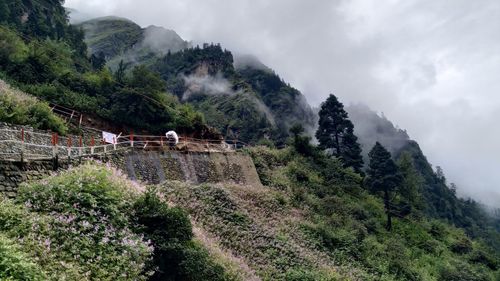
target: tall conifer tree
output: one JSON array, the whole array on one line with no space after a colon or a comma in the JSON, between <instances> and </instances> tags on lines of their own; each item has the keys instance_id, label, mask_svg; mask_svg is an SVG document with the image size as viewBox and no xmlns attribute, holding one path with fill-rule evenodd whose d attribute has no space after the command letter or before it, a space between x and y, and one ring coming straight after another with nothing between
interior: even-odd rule
<instances>
[{"instance_id":1,"label":"tall conifer tree","mask_svg":"<svg viewBox=\"0 0 500 281\"><path fill-rule=\"evenodd\" d=\"M348 118L348 113L345 111L342 103L338 101L337 97L331 94L321 106L321 109L319 113L319 126L316 135L322 149L330 150L333 156L337 157L343 161L345 167L352 167L356 171L360 173L363 166L363 162L361 154L361 148L354 133L354 127L352 123Z\"/></svg>"},{"instance_id":2,"label":"tall conifer tree","mask_svg":"<svg viewBox=\"0 0 500 281\"><path fill-rule=\"evenodd\" d=\"M401 185L403 178L397 166L391 157L391 154L377 141L375 145L372 149L369 154L370 163L367 172L368 176L366 180L366 184L373 193L383 193L384 204L387 217L387 223L386 228L391 231L392 225L392 217L394 213L393 204L391 201L392 193Z\"/></svg>"}]
</instances>

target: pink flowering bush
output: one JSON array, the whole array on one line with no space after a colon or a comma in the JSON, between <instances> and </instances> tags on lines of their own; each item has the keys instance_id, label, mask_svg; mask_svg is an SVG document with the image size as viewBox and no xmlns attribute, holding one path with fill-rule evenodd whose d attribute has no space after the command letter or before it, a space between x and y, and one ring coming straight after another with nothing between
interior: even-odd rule
<instances>
[{"instance_id":1,"label":"pink flowering bush","mask_svg":"<svg viewBox=\"0 0 500 281\"><path fill-rule=\"evenodd\" d=\"M153 247L141 234L134 233L128 215L141 190L114 170L102 165L84 165L34 184L25 185L20 189L15 207L11 202L0 206L0 230L10 233L19 243L27 248L37 262L47 272L47 276L54 276L54 280L146 280L149 272L145 272L145 265L151 258Z\"/></svg>"}]
</instances>

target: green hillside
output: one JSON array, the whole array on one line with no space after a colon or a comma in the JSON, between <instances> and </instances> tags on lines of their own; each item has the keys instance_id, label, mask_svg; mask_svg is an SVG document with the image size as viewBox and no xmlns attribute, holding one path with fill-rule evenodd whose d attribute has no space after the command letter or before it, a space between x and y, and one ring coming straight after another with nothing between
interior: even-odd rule
<instances>
[{"instance_id":1,"label":"green hillside","mask_svg":"<svg viewBox=\"0 0 500 281\"><path fill-rule=\"evenodd\" d=\"M264 147L255 147L247 150L252 157L264 186L245 187L234 185L207 184L195 186L179 182L164 183L158 190L171 202L186 209L191 215L197 234L211 253L221 255L226 259L224 266L226 270L248 280L452 280L496 280L500 277L498 252L494 251L483 239L473 239L463 230L438 219L429 218L419 209L412 210L409 214L394 219L391 231L386 230L386 213L381 195L369 191L361 184L362 178L351 170L343 168L340 161L329 158L323 153L315 152L311 155L303 155L293 148L277 150Z\"/></svg>"},{"instance_id":2,"label":"green hillside","mask_svg":"<svg viewBox=\"0 0 500 281\"><path fill-rule=\"evenodd\" d=\"M124 18L112 17L104 17L84 22L80 24L85 33L85 41L89 48L90 54L98 54L103 53L108 58L112 58L123 54L137 44L143 39L143 31L140 26Z\"/></svg>"},{"instance_id":3,"label":"green hillside","mask_svg":"<svg viewBox=\"0 0 500 281\"><path fill-rule=\"evenodd\" d=\"M311 109L300 92L286 83L276 74L270 70L256 69L249 65L244 65L239 68L235 68L233 54L227 50L223 50L220 45L205 44L202 48L198 46L175 53L167 55L152 65L152 69L158 72L166 82L167 89L184 101L194 105L196 109L204 113L208 124L217 128L231 138L238 138L246 142L255 143L262 141L270 141L282 146L289 135L288 131L293 124L299 123L310 129L314 128L315 116Z\"/></svg>"},{"instance_id":4,"label":"green hillside","mask_svg":"<svg viewBox=\"0 0 500 281\"><path fill-rule=\"evenodd\" d=\"M144 28L127 19L109 16L90 20L78 24L77 26L85 31L85 41L89 48L89 54L106 59L109 66L115 70L122 59L126 64L135 65L149 63L169 52L175 52L187 48L188 43L173 31L161 27L151 26Z\"/></svg>"}]
</instances>

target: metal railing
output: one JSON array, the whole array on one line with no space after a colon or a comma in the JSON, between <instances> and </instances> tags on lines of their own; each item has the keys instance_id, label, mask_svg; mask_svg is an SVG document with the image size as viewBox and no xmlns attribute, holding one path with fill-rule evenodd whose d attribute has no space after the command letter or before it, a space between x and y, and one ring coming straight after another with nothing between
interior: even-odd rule
<instances>
[{"instance_id":1,"label":"metal railing","mask_svg":"<svg viewBox=\"0 0 500 281\"><path fill-rule=\"evenodd\" d=\"M50 134L24 130L4 129L0 129L0 159L17 160L25 160L48 159L56 157L62 158L89 157L105 155L114 153L132 148L146 150L174 150L204 152L233 152L248 145L238 140L207 140L185 137L180 137L177 145L173 146L169 142L164 136L144 135L133 135L119 136L111 143L105 143L104 140L96 140L92 135L89 139L82 136L70 136L62 137L55 133Z\"/></svg>"}]
</instances>

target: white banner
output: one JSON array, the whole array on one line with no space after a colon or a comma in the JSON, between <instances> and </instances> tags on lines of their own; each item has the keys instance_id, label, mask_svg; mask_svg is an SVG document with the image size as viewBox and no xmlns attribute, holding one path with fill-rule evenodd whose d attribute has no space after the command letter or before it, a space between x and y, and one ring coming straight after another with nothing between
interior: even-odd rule
<instances>
[{"instance_id":1,"label":"white banner","mask_svg":"<svg viewBox=\"0 0 500 281\"><path fill-rule=\"evenodd\" d=\"M112 144L116 144L117 140L117 135L112 133L102 131L102 137L105 142L108 143Z\"/></svg>"}]
</instances>

